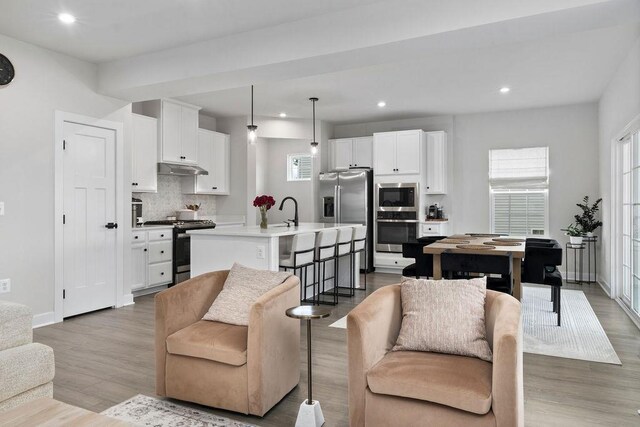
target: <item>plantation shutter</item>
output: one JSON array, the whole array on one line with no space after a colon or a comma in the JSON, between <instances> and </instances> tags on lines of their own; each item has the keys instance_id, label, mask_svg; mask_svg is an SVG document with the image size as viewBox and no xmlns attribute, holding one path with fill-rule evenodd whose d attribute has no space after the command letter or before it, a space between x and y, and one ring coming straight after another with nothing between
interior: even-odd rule
<instances>
[{"instance_id":1,"label":"plantation shutter","mask_svg":"<svg viewBox=\"0 0 640 427\"><path fill-rule=\"evenodd\" d=\"M308 154L289 154L287 160L287 181L302 181L311 180L312 172L312 157Z\"/></svg>"},{"instance_id":2,"label":"plantation shutter","mask_svg":"<svg viewBox=\"0 0 640 427\"><path fill-rule=\"evenodd\" d=\"M546 190L530 191L507 190L503 191L496 190L492 192L493 207L492 205L493 216L492 232L511 235L541 235L545 234L546 201L547 203Z\"/></svg>"}]
</instances>

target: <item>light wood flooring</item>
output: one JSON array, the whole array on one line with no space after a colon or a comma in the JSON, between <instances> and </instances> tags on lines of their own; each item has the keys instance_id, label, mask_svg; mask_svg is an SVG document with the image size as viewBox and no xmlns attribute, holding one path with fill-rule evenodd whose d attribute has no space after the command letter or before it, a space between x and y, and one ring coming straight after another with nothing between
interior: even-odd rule
<instances>
[{"instance_id":1,"label":"light wood flooring","mask_svg":"<svg viewBox=\"0 0 640 427\"><path fill-rule=\"evenodd\" d=\"M527 426L640 426L640 417L636 412L640 407L640 332L617 304L606 296L596 284L570 287L584 290L623 364L619 366L529 354L524 355L525 418ZM135 305L113 310L106 310L72 318L61 323L34 330L34 339L54 348L56 362L56 375L54 381L54 397L61 401L94 411L100 412L137 394L154 395L154 312L153 295L136 298ZM327 426L348 426L346 330L327 327L331 323L344 316L366 296L361 290L352 299L342 299L329 318L316 321L313 327L314 395L321 403ZM299 405L306 396L306 329L301 327L301 383L262 419L218 410L210 410L220 415L262 426L293 426ZM382 286L398 282L399 276L377 273L368 275L369 293Z\"/></svg>"}]
</instances>

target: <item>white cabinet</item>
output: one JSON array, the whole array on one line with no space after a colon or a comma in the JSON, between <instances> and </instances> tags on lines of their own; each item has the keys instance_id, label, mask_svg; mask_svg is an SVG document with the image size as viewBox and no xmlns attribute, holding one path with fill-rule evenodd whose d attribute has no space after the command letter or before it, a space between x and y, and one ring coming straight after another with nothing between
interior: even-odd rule
<instances>
[{"instance_id":1,"label":"white cabinet","mask_svg":"<svg viewBox=\"0 0 640 427\"><path fill-rule=\"evenodd\" d=\"M373 167L373 137L358 137L356 138L346 138L330 140L329 142L331 155L330 162L330 170L345 170L351 167Z\"/></svg>"},{"instance_id":2,"label":"white cabinet","mask_svg":"<svg viewBox=\"0 0 640 427\"><path fill-rule=\"evenodd\" d=\"M425 194L447 194L447 156L448 158L446 132L426 132L427 161L426 182Z\"/></svg>"},{"instance_id":3,"label":"white cabinet","mask_svg":"<svg viewBox=\"0 0 640 427\"><path fill-rule=\"evenodd\" d=\"M159 126L158 162L175 163L198 164L198 112L200 108L198 107L172 100L164 99L160 101Z\"/></svg>"},{"instance_id":4,"label":"white cabinet","mask_svg":"<svg viewBox=\"0 0 640 427\"><path fill-rule=\"evenodd\" d=\"M449 234L448 229L448 221L428 221L420 224L419 237L428 236L446 236Z\"/></svg>"},{"instance_id":5,"label":"white cabinet","mask_svg":"<svg viewBox=\"0 0 640 427\"><path fill-rule=\"evenodd\" d=\"M198 142L199 166L208 171L209 174L183 178L182 185L182 193L189 194L228 195L230 186L230 139L229 135L217 132L199 129L198 134Z\"/></svg>"},{"instance_id":6,"label":"white cabinet","mask_svg":"<svg viewBox=\"0 0 640 427\"><path fill-rule=\"evenodd\" d=\"M173 245L171 228L162 229L142 230L137 230L132 233L131 260L132 260L131 273L131 291L138 291L155 286L164 285L172 283L172 251Z\"/></svg>"},{"instance_id":7,"label":"white cabinet","mask_svg":"<svg viewBox=\"0 0 640 427\"><path fill-rule=\"evenodd\" d=\"M423 135L424 133L420 130L411 130L407 131L378 133L374 134L373 144L374 172L377 175L417 174L421 173L420 167L421 163Z\"/></svg>"},{"instance_id":8,"label":"white cabinet","mask_svg":"<svg viewBox=\"0 0 640 427\"><path fill-rule=\"evenodd\" d=\"M137 114L132 114L132 192L157 192L157 161L156 154L158 145L157 128L157 119Z\"/></svg>"}]
</instances>

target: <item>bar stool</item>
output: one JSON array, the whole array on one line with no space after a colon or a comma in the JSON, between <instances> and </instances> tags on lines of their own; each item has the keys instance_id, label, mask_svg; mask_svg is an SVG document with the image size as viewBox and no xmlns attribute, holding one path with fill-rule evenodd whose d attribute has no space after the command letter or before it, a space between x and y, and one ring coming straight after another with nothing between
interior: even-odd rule
<instances>
[{"instance_id":1,"label":"bar stool","mask_svg":"<svg viewBox=\"0 0 640 427\"><path fill-rule=\"evenodd\" d=\"M367 267L368 269L367 260L367 227L361 225L353 227L352 238L351 259L350 261L351 265L352 283L355 283L355 275L357 270L359 274L360 266L355 265L356 253L363 253L365 261L364 278L364 287L358 289L366 291L367 287ZM355 288L355 285L351 285Z\"/></svg>"},{"instance_id":2,"label":"bar stool","mask_svg":"<svg viewBox=\"0 0 640 427\"><path fill-rule=\"evenodd\" d=\"M338 228L338 234L336 247L337 251L336 258L336 272L334 281L337 284L338 290L343 289L348 289L349 293L342 293L338 292L338 296L346 297L350 297L354 295L354 279L352 271L349 274L349 286L340 286L338 281L340 276L339 273L339 262L341 257L350 256L350 268L353 269L353 257L352 253L353 241L353 227Z\"/></svg>"},{"instance_id":3,"label":"bar stool","mask_svg":"<svg viewBox=\"0 0 640 427\"><path fill-rule=\"evenodd\" d=\"M317 279L318 289L316 303L323 304L336 305L338 301L336 270L337 239L338 233L337 229L328 229L317 232L315 247L315 256L314 260L317 271ZM333 297L332 301L325 301L321 299L321 295L325 293L326 273L326 263L329 261L334 261L333 278L334 280Z\"/></svg>"},{"instance_id":4,"label":"bar stool","mask_svg":"<svg viewBox=\"0 0 640 427\"><path fill-rule=\"evenodd\" d=\"M315 276L315 266L314 259L315 241L316 237L315 233L303 233L294 235L292 242L291 252L285 255L286 257L281 258L278 265L286 271L291 268L295 276L296 270L300 270L300 279L301 283L300 298L302 302L313 302L307 298L308 267L313 265L313 272L312 289L314 288Z\"/></svg>"}]
</instances>

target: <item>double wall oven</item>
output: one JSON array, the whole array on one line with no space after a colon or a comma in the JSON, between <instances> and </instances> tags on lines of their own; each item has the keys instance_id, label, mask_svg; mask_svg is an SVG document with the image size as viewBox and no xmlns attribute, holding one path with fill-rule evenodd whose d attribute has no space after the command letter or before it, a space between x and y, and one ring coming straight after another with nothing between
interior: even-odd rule
<instances>
[{"instance_id":1,"label":"double wall oven","mask_svg":"<svg viewBox=\"0 0 640 427\"><path fill-rule=\"evenodd\" d=\"M419 190L418 183L378 183L376 187L376 202L377 206L376 219L376 252L402 253L402 243L416 242L419 223L418 217L419 209Z\"/></svg>"}]
</instances>

